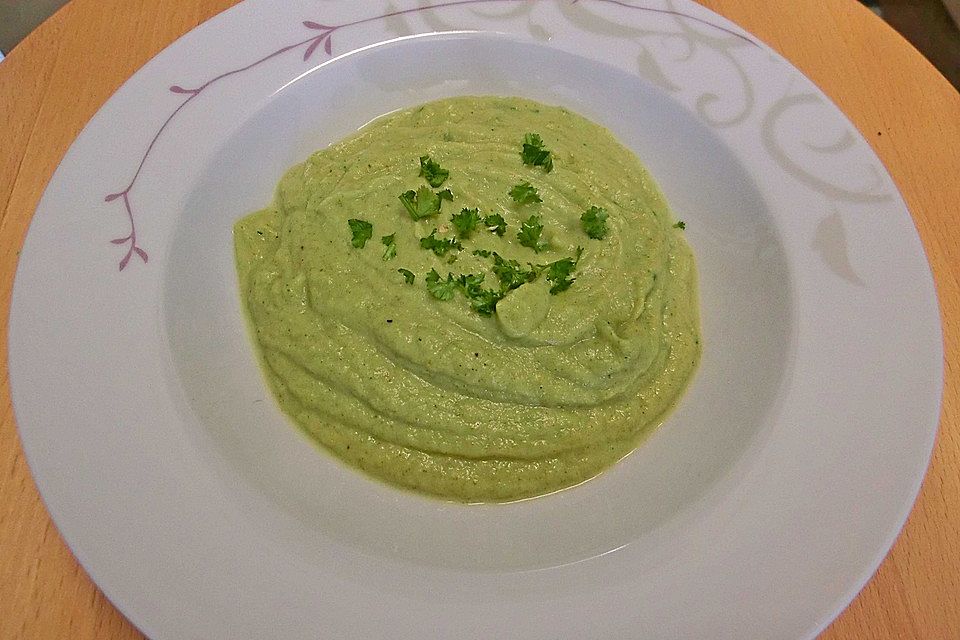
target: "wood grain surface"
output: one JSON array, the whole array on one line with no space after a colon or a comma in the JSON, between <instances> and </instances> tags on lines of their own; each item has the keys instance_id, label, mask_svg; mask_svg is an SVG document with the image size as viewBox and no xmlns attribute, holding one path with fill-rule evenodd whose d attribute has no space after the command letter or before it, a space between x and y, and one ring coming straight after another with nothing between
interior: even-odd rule
<instances>
[{"instance_id":1,"label":"wood grain surface","mask_svg":"<svg viewBox=\"0 0 960 640\"><path fill-rule=\"evenodd\" d=\"M936 279L944 327L946 380L941 427L928 475L906 527L876 575L845 612L821 635L824 640L960 639L960 313L960 95L911 46L855 0L820 0L816 2L770 2L766 0L701 0L703 4L732 19L781 52L812 79L839 105L873 146L903 194L919 230ZM143 637L105 598L70 554L45 510L26 465L13 418L7 381L6 322L18 252L39 197L67 148L85 123L122 83L162 48L207 18L234 4L234 0L73 0L12 51L0 67L0 308L3 320L0 338L0 625L0 639L122 639Z\"/></svg>"}]
</instances>

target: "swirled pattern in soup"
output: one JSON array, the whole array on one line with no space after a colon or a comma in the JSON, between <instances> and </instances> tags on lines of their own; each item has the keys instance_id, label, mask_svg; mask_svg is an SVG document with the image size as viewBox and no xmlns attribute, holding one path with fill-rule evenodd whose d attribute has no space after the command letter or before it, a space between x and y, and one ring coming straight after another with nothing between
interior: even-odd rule
<instances>
[{"instance_id":1,"label":"swirled pattern in soup","mask_svg":"<svg viewBox=\"0 0 960 640\"><path fill-rule=\"evenodd\" d=\"M325 448L355 467L393 484L459 501L506 501L547 493L587 480L629 453L675 404L694 373L700 354L696 269L691 252L654 181L635 156L602 127L570 111L517 98L462 97L437 101L385 116L289 170L279 184L273 206L237 221L234 232L241 295L268 382L284 412ZM498 290L495 312L478 314L465 293L439 300L425 283L432 269L443 279L484 275L483 286ZM421 188L451 191L438 213L414 220L397 196ZM477 208L481 217L499 213L508 225L502 236L484 224L460 238L449 218L463 209ZM493 270L493 253L535 276L506 292ZM543 265L578 256L568 289L554 292ZM523 163L520 152L525 135L538 133L553 167ZM593 206L607 212L603 237L588 237L581 216ZM450 173L439 188L431 188L420 173L422 155ZM541 251L521 243L518 233L531 216L539 216ZM543 201L518 204L509 191L528 182ZM370 238L357 247L348 219L372 224ZM433 234L460 244L440 254L420 242Z\"/></svg>"}]
</instances>

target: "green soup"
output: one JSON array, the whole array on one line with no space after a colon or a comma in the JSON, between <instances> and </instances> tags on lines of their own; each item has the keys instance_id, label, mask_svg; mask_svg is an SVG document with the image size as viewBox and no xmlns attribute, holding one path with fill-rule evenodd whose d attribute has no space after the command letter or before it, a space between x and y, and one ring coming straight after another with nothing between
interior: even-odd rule
<instances>
[{"instance_id":1,"label":"green soup","mask_svg":"<svg viewBox=\"0 0 960 640\"><path fill-rule=\"evenodd\" d=\"M605 129L568 110L515 98L458 96L387 115L290 169L280 181L273 206L237 221L234 232L240 292L265 375L283 411L323 447L351 465L392 484L459 502L509 501L551 492L587 480L629 453L664 418L690 381L700 356L696 270L692 254L653 179L636 158ZM442 200L440 212L415 221L397 196L429 185L420 174L422 155L438 163L450 176L432 192L449 189L453 200ZM445 281L468 274L496 293L495 311L478 312L462 286L452 286L453 296L440 300L426 283L432 269ZM450 218L465 208L502 216L507 226L502 236L485 223L460 238ZM551 169L524 163L520 149L528 133L539 133L552 161ZM593 206L606 210L605 232L600 240L588 236L580 217ZM526 274L522 285L509 289L494 270L494 253ZM539 252L517 237L531 216L540 216ZM576 263L562 291L546 266L566 258ZM517 203L509 192L524 181L537 190L542 202ZM351 218L372 224L372 235L362 247L355 246ZM459 242L441 255L420 241L436 229L434 237ZM381 238L393 235L392 249Z\"/></svg>"}]
</instances>

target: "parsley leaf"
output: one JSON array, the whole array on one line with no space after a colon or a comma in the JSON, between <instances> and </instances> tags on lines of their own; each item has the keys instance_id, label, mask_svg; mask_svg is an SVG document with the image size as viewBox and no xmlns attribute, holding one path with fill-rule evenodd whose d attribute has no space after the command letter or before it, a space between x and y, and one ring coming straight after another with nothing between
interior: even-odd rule
<instances>
[{"instance_id":1,"label":"parsley leaf","mask_svg":"<svg viewBox=\"0 0 960 640\"><path fill-rule=\"evenodd\" d=\"M517 288L525 283L533 281L537 275L536 271L532 270L524 270L518 261L514 260L505 260L498 253L493 253L494 263L492 270L500 282L501 287L501 291L506 292Z\"/></svg>"},{"instance_id":2,"label":"parsley leaf","mask_svg":"<svg viewBox=\"0 0 960 640\"><path fill-rule=\"evenodd\" d=\"M496 311L496 305L503 296L503 294L493 289L479 289L470 296L471 307L477 312L485 316L490 316Z\"/></svg>"},{"instance_id":3,"label":"parsley leaf","mask_svg":"<svg viewBox=\"0 0 960 640\"><path fill-rule=\"evenodd\" d=\"M468 238L476 228L480 225L482 221L477 208L469 209L464 207L460 213L451 216L451 221L457 232L458 236L464 239Z\"/></svg>"},{"instance_id":4,"label":"parsley leaf","mask_svg":"<svg viewBox=\"0 0 960 640\"><path fill-rule=\"evenodd\" d=\"M352 234L352 246L356 248L363 248L367 240L371 238L373 233L373 225L366 221L358 219L349 219L348 224Z\"/></svg>"},{"instance_id":5,"label":"parsley leaf","mask_svg":"<svg viewBox=\"0 0 960 640\"><path fill-rule=\"evenodd\" d=\"M419 158L420 162L420 176L424 177L430 186L435 188L441 186L443 182L449 177L449 171L443 168L435 161L430 158L428 154Z\"/></svg>"},{"instance_id":6,"label":"parsley leaf","mask_svg":"<svg viewBox=\"0 0 960 640\"><path fill-rule=\"evenodd\" d=\"M521 224L521 228L517 235L517 237L521 245L531 248L538 253L548 246L541 241L541 237L543 226L539 215L531 215L528 219Z\"/></svg>"},{"instance_id":7,"label":"parsley leaf","mask_svg":"<svg viewBox=\"0 0 960 640\"><path fill-rule=\"evenodd\" d=\"M452 199L452 195L448 189L437 193L425 186L421 186L417 191L409 190L405 192L398 197L412 219L416 221L439 213L443 199Z\"/></svg>"},{"instance_id":8,"label":"parsley leaf","mask_svg":"<svg viewBox=\"0 0 960 640\"><path fill-rule=\"evenodd\" d=\"M543 202L539 194L538 190L529 183L525 181L511 188L508 193L515 202L521 205L526 204Z\"/></svg>"},{"instance_id":9,"label":"parsley leaf","mask_svg":"<svg viewBox=\"0 0 960 640\"><path fill-rule=\"evenodd\" d=\"M684 221L679 221L672 226L675 228L679 228L677 229L685 230L686 226Z\"/></svg>"},{"instance_id":10,"label":"parsley leaf","mask_svg":"<svg viewBox=\"0 0 960 640\"><path fill-rule=\"evenodd\" d=\"M420 238L420 247L423 249L431 250L438 256L443 256L452 249L462 250L462 245L454 238L440 238L436 237L437 230L435 227L430 235L426 237Z\"/></svg>"},{"instance_id":11,"label":"parsley leaf","mask_svg":"<svg viewBox=\"0 0 960 640\"><path fill-rule=\"evenodd\" d=\"M501 237L505 234L507 225L505 219L499 214L491 214L483 218L483 223L489 231Z\"/></svg>"},{"instance_id":12,"label":"parsley leaf","mask_svg":"<svg viewBox=\"0 0 960 640\"><path fill-rule=\"evenodd\" d=\"M392 259L397 255L397 250L395 242L395 233L381 237L381 241L385 248L382 258L385 261Z\"/></svg>"},{"instance_id":13,"label":"parsley leaf","mask_svg":"<svg viewBox=\"0 0 960 640\"><path fill-rule=\"evenodd\" d=\"M546 278L552 285L550 293L555 295L569 288L576 279L570 277L573 272L576 268L583 253L583 247L577 247L576 258L564 258L545 265L539 265L538 268L542 271L546 271Z\"/></svg>"},{"instance_id":14,"label":"parsley leaf","mask_svg":"<svg viewBox=\"0 0 960 640\"><path fill-rule=\"evenodd\" d=\"M550 289L550 293L554 295L569 288L576 279L570 277L576 266L576 261L571 258L563 258L547 265L546 274L546 279L553 285Z\"/></svg>"},{"instance_id":15,"label":"parsley leaf","mask_svg":"<svg viewBox=\"0 0 960 640\"><path fill-rule=\"evenodd\" d=\"M532 133L528 133L524 136L522 149L520 154L522 160L525 165L540 166L548 173L553 169L553 162L551 152L544 148L542 139L538 134Z\"/></svg>"},{"instance_id":16,"label":"parsley leaf","mask_svg":"<svg viewBox=\"0 0 960 640\"><path fill-rule=\"evenodd\" d=\"M404 268L400 268L396 271L402 275L403 275L406 284L411 285L415 282L415 274L411 271Z\"/></svg>"},{"instance_id":17,"label":"parsley leaf","mask_svg":"<svg viewBox=\"0 0 960 640\"><path fill-rule=\"evenodd\" d=\"M593 239L602 239L606 234L608 230L606 223L608 215L605 209L601 207L592 206L582 214L580 218L582 227L587 236Z\"/></svg>"},{"instance_id":18,"label":"parsley leaf","mask_svg":"<svg viewBox=\"0 0 960 640\"><path fill-rule=\"evenodd\" d=\"M481 257L488 258L492 255L491 251L483 249L477 249L472 252L472 254Z\"/></svg>"},{"instance_id":19,"label":"parsley leaf","mask_svg":"<svg viewBox=\"0 0 960 640\"><path fill-rule=\"evenodd\" d=\"M485 277L483 274L462 274L457 279L458 285L474 310L482 315L488 316L492 314L495 310L497 302L503 297L504 292L481 287Z\"/></svg>"},{"instance_id":20,"label":"parsley leaf","mask_svg":"<svg viewBox=\"0 0 960 640\"><path fill-rule=\"evenodd\" d=\"M477 289L481 285L485 278L484 274L461 274L457 279L458 284L463 291L469 295L469 291Z\"/></svg>"},{"instance_id":21,"label":"parsley leaf","mask_svg":"<svg viewBox=\"0 0 960 640\"><path fill-rule=\"evenodd\" d=\"M435 269L431 269L425 279L427 288L431 295L437 299L442 300L448 300L452 299L458 285L458 283L449 272L446 280L442 280L439 274Z\"/></svg>"},{"instance_id":22,"label":"parsley leaf","mask_svg":"<svg viewBox=\"0 0 960 640\"><path fill-rule=\"evenodd\" d=\"M468 301L472 309L481 315L488 316L493 315L497 302L505 296L505 291L486 288L482 286L485 278L484 274L462 274L455 277L450 272L444 280L434 268L425 277L427 289L434 298L441 300L449 300L453 298L457 290L461 291Z\"/></svg>"}]
</instances>

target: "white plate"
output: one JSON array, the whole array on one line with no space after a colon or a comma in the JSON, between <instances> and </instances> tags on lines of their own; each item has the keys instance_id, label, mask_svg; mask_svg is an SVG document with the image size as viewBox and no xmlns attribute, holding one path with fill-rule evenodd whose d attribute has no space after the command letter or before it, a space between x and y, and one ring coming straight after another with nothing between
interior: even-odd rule
<instances>
[{"instance_id":1,"label":"white plate","mask_svg":"<svg viewBox=\"0 0 960 640\"><path fill-rule=\"evenodd\" d=\"M69 151L44 194L22 252L10 320L10 371L14 406L31 469L51 514L72 550L111 600L153 639L373 637L546 638L810 638L833 618L872 574L900 529L920 485L935 434L942 378L940 328L931 276L905 204L867 144L828 99L783 59L732 24L689 1L653 2L646 8L612 0L412 2L333 2L249 0L176 41L129 80L92 119ZM681 219L699 261L705 346L702 367L677 412L635 453L592 482L554 495L510 505L467 506L444 503L382 486L317 450L279 413L262 381L241 318L232 259L231 223L268 202L283 169L384 112L440 97L463 94L511 94L567 106L607 126L649 166Z\"/></svg>"}]
</instances>

